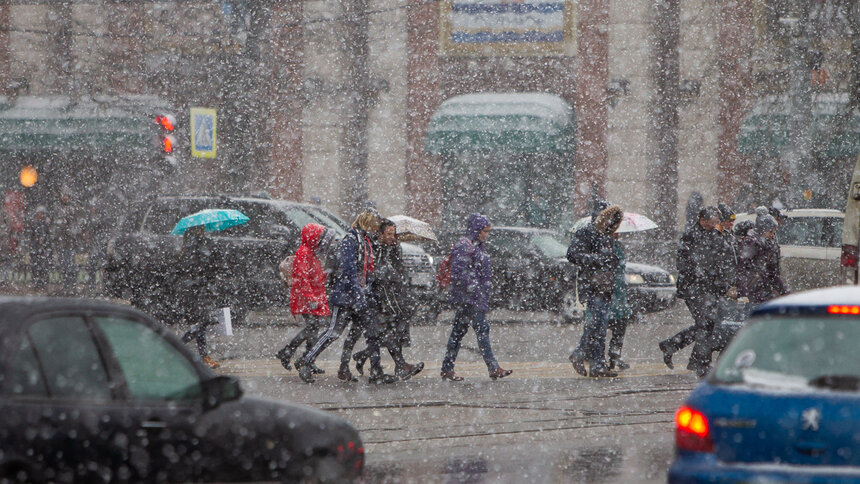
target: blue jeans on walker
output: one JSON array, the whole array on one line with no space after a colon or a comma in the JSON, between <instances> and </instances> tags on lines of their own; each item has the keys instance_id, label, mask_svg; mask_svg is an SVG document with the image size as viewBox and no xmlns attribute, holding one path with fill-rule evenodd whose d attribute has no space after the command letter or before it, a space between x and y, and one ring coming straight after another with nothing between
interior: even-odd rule
<instances>
[{"instance_id":1,"label":"blue jeans on walker","mask_svg":"<svg viewBox=\"0 0 860 484\"><path fill-rule=\"evenodd\" d=\"M453 371L456 358L463 338L471 325L476 334L478 345L485 363L490 371L494 370L499 367L498 363L493 353L489 337L490 328L486 320L486 313L471 305L458 305L441 370L444 373Z\"/></svg>"},{"instance_id":2,"label":"blue jeans on walker","mask_svg":"<svg viewBox=\"0 0 860 484\"><path fill-rule=\"evenodd\" d=\"M574 351L574 357L578 359L584 359L588 361L592 369L606 367L605 355L606 337L609 313L609 308L611 299L601 295L597 295L590 298L587 304L587 309L591 317L586 321L581 339L578 346Z\"/></svg>"}]
</instances>

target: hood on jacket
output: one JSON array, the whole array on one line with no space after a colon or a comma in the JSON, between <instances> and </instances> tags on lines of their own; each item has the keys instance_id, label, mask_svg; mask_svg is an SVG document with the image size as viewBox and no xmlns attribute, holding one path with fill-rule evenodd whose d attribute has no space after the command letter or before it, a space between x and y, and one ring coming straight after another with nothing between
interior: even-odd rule
<instances>
[{"instance_id":1,"label":"hood on jacket","mask_svg":"<svg viewBox=\"0 0 860 484\"><path fill-rule=\"evenodd\" d=\"M591 215L592 220L596 220L600 213L604 210L613 205L610 202L604 199L599 198L594 201L592 208Z\"/></svg>"},{"instance_id":2,"label":"hood on jacket","mask_svg":"<svg viewBox=\"0 0 860 484\"><path fill-rule=\"evenodd\" d=\"M490 225L489 220L484 215L477 213L473 213L468 217L467 224L466 237L470 240L476 240L479 233L486 227Z\"/></svg>"},{"instance_id":3,"label":"hood on jacket","mask_svg":"<svg viewBox=\"0 0 860 484\"><path fill-rule=\"evenodd\" d=\"M612 205L600 212L594 222L595 226L599 234L609 234L615 231L621 223L623 216L623 212L619 205Z\"/></svg>"},{"instance_id":4,"label":"hood on jacket","mask_svg":"<svg viewBox=\"0 0 860 484\"><path fill-rule=\"evenodd\" d=\"M311 250L315 251L319 245L319 243L326 229L321 225L313 223L308 223L303 228L301 234L301 243L308 246Z\"/></svg>"}]
</instances>

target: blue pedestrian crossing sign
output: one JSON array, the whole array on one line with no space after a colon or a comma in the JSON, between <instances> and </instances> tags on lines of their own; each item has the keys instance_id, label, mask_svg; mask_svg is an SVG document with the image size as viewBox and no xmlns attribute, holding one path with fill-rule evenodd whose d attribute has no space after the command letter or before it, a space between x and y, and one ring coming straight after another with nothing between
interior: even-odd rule
<instances>
[{"instance_id":1,"label":"blue pedestrian crossing sign","mask_svg":"<svg viewBox=\"0 0 860 484\"><path fill-rule=\"evenodd\" d=\"M216 109L200 108L195 107L190 109L191 145L192 157L215 158L216 154Z\"/></svg>"}]
</instances>

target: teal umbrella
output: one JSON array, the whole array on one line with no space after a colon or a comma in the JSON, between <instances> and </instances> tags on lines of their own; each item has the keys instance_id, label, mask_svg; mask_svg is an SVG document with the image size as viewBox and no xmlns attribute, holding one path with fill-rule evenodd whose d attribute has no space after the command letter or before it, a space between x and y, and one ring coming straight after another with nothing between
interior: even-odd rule
<instances>
[{"instance_id":1,"label":"teal umbrella","mask_svg":"<svg viewBox=\"0 0 860 484\"><path fill-rule=\"evenodd\" d=\"M197 226L203 226L207 232L211 232L223 230L234 226L246 224L250 220L246 215L237 210L229 209L206 209L182 218L176 225L170 233L176 235L181 235L189 228Z\"/></svg>"}]
</instances>

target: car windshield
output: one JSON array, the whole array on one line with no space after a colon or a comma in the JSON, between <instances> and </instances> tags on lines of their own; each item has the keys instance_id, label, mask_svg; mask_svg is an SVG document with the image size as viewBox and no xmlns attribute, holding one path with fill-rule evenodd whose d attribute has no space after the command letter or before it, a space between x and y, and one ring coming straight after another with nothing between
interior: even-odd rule
<instances>
[{"instance_id":1,"label":"car windshield","mask_svg":"<svg viewBox=\"0 0 860 484\"><path fill-rule=\"evenodd\" d=\"M565 258L567 253L567 247L555 235L546 233L537 233L532 239L535 246L546 256L554 259Z\"/></svg>"},{"instance_id":2,"label":"car windshield","mask_svg":"<svg viewBox=\"0 0 860 484\"><path fill-rule=\"evenodd\" d=\"M841 241L843 219L838 217L790 217L785 219L778 232L779 242L782 245L825 247L840 247Z\"/></svg>"},{"instance_id":3,"label":"car windshield","mask_svg":"<svg viewBox=\"0 0 860 484\"><path fill-rule=\"evenodd\" d=\"M735 339L720 358L713 374L713 381L719 383L743 383L784 388L813 385L823 380L833 379L854 381L854 389L860 375L860 353L855 349L860 336L860 319L853 317L792 316L765 316L747 326Z\"/></svg>"},{"instance_id":4,"label":"car windshield","mask_svg":"<svg viewBox=\"0 0 860 484\"><path fill-rule=\"evenodd\" d=\"M338 218L333 214L323 209L319 209L310 207L303 207L303 210L310 214L314 218L318 220L323 225L327 227L332 228L336 231L339 237L343 237L349 229L349 227L345 222Z\"/></svg>"}]
</instances>

